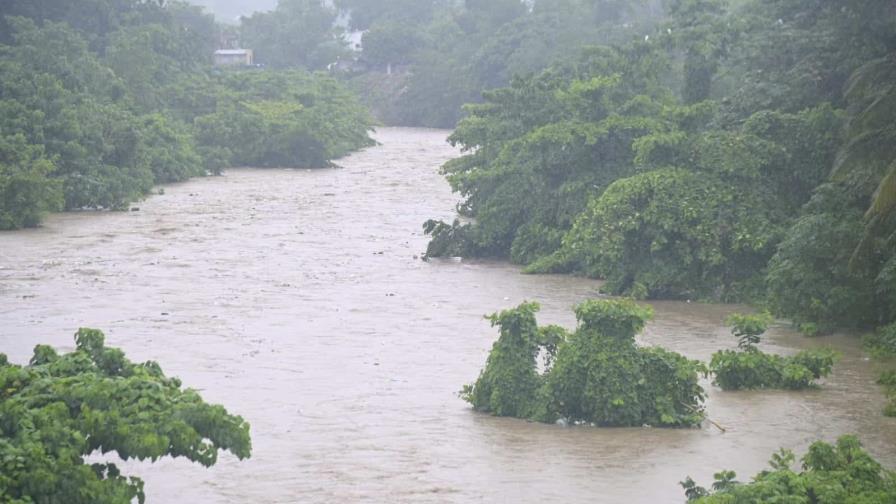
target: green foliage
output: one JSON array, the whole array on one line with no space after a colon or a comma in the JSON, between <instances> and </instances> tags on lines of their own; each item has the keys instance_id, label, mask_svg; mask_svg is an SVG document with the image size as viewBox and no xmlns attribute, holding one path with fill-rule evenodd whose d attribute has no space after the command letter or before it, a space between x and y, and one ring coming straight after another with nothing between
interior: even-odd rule
<instances>
[{"instance_id":1,"label":"green foliage","mask_svg":"<svg viewBox=\"0 0 896 504\"><path fill-rule=\"evenodd\" d=\"M185 180L189 178L204 175L206 171L201 157L197 151L192 133L188 126L161 114L154 114L141 117L141 140L138 155L140 164L148 166L152 172L155 183L167 183Z\"/></svg>"},{"instance_id":2,"label":"green foliage","mask_svg":"<svg viewBox=\"0 0 896 504\"><path fill-rule=\"evenodd\" d=\"M372 120L366 111L346 88L331 78L321 74L309 74L299 71L281 71L277 72L247 72L227 74L217 80L219 92L216 109L213 113L197 117L195 121L199 145L217 152L230 151L230 162L238 166L285 167L324 167L331 160L373 143L368 134L372 127Z\"/></svg>"},{"instance_id":3,"label":"green foliage","mask_svg":"<svg viewBox=\"0 0 896 504\"><path fill-rule=\"evenodd\" d=\"M584 422L607 426L639 426L644 424L670 427L698 425L703 419L701 404L705 396L698 382L699 374L706 371L702 364L661 348L639 348L633 339L652 315L652 309L624 300L586 301L575 309L579 325L572 335L555 326L538 329L534 315L538 305L528 304L492 316L491 321L501 327L501 335L491 351L485 368L476 383L465 387L461 395L478 410L494 414L551 422L561 418L574 422ZM540 351L546 359L540 373L536 364Z\"/></svg>"},{"instance_id":4,"label":"green foliage","mask_svg":"<svg viewBox=\"0 0 896 504\"><path fill-rule=\"evenodd\" d=\"M866 452L862 448L857 438L853 436L841 436L834 445L819 441L812 444L802 460L802 471L796 472L791 469L795 458L793 452L782 450L773 456L770 462L771 468L756 475L750 483L737 482L733 471L717 472L711 491L698 486L688 477L682 484L689 502L701 504L720 504L774 502L801 504L817 503L822 504L882 504L893 502L896 497L896 474L885 469Z\"/></svg>"},{"instance_id":5,"label":"green foliage","mask_svg":"<svg viewBox=\"0 0 896 504\"><path fill-rule=\"evenodd\" d=\"M874 324L887 304L887 296L876 296L876 290L884 287L875 281L873 274L867 271L850 271L849 260L862 235L862 210L856 204L856 200L843 185L825 185L820 187L800 217L790 229L769 264L767 277L769 302L778 314L790 317L797 325L810 324L808 328L826 332L838 326L862 326Z\"/></svg>"},{"instance_id":6,"label":"green foliage","mask_svg":"<svg viewBox=\"0 0 896 504\"><path fill-rule=\"evenodd\" d=\"M473 247L473 241L469 234L472 227L470 224L463 224L457 219L450 225L441 221L429 220L423 226L424 233L433 237L428 244L425 258L442 257L460 257L474 254L470 248Z\"/></svg>"},{"instance_id":7,"label":"green foliage","mask_svg":"<svg viewBox=\"0 0 896 504\"><path fill-rule=\"evenodd\" d=\"M871 352L877 356L887 358L892 357L896 357L896 323L893 323L880 328L874 333L865 338L865 345Z\"/></svg>"},{"instance_id":8,"label":"green foliage","mask_svg":"<svg viewBox=\"0 0 896 504\"><path fill-rule=\"evenodd\" d=\"M586 205L589 197L620 175L633 169L631 143L638 135L664 128L663 122L644 118L645 113L663 108L661 99L634 93L648 90L654 78L650 71L633 70L633 78L624 80L618 75L577 79L577 74L591 74L591 69L623 65L628 56L620 51L598 51L583 58L578 66L545 73L536 79L515 81L511 88L486 93L487 103L469 108L470 116L461 123L450 139L468 154L446 164L443 169L454 189L465 196L461 211L475 218L475 232L471 234L474 249L490 255L507 256L512 252L517 259L533 260L556 250L560 243L559 239Z\"/></svg>"},{"instance_id":9,"label":"green foliage","mask_svg":"<svg viewBox=\"0 0 896 504\"><path fill-rule=\"evenodd\" d=\"M846 135L834 164L831 184L820 189L793 228L770 265L769 274L770 298L777 312L824 331L840 326L866 326L891 322L896 318L896 293L893 289L896 267L896 214L893 196L896 192L896 132L891 119L896 111L896 87L892 84L896 71L896 56L892 53L872 60L856 69L849 78L844 96L851 112Z\"/></svg>"},{"instance_id":10,"label":"green foliage","mask_svg":"<svg viewBox=\"0 0 896 504\"><path fill-rule=\"evenodd\" d=\"M229 451L241 459L249 458L251 450L248 424L240 417L231 415L222 407L205 403L196 391L181 388L179 379L166 377L157 363L135 364L126 359L121 350L105 347L103 334L98 330L82 329L75 335L77 349L61 356L48 346L38 346L28 366L13 365L0 355L0 500L7 502L47 502L127 504L136 500L145 502L143 483L139 478L123 476L114 464L87 464L84 458L91 454L115 452L122 460L156 460L163 457L183 457L208 467L216 463L219 451Z\"/></svg>"},{"instance_id":11,"label":"green foliage","mask_svg":"<svg viewBox=\"0 0 896 504\"><path fill-rule=\"evenodd\" d=\"M373 65L383 68L387 65L400 65L407 64L411 61L413 54L423 42L422 36L414 26L393 21L386 23L377 23L364 33L362 40L364 50L363 59Z\"/></svg>"},{"instance_id":12,"label":"green foliage","mask_svg":"<svg viewBox=\"0 0 896 504\"><path fill-rule=\"evenodd\" d=\"M514 78L539 72L555 61L567 58L582 46L600 42L628 40L656 22L657 12L644 2L539 0L534 2L515 0L464 1L354 0L338 0L335 5L349 17L351 28L366 30L359 58L369 78L362 81L392 80L384 72L388 63L403 75L402 86L396 86L384 100L388 103L370 102L371 106L382 106L384 117L404 125L444 127L453 127L463 116L461 104L481 101L482 91L508 85ZM371 95L371 99L383 100L383 96Z\"/></svg>"},{"instance_id":13,"label":"green foliage","mask_svg":"<svg viewBox=\"0 0 896 504\"><path fill-rule=\"evenodd\" d=\"M607 288L614 293L629 293L639 284L653 297L732 298L739 287L752 277L770 255L770 243L774 240L776 229L769 216L764 215L761 194L748 193L710 176L679 169L653 171L620 180L613 184L583 212L564 241L564 247L585 273L607 279Z\"/></svg>"},{"instance_id":14,"label":"green foliage","mask_svg":"<svg viewBox=\"0 0 896 504\"><path fill-rule=\"evenodd\" d=\"M5 230L36 226L46 212L60 209L62 205L62 188L60 182L50 178L55 168L52 162L44 157L41 146L28 145L23 135L7 137L0 136L0 230Z\"/></svg>"},{"instance_id":15,"label":"green foliage","mask_svg":"<svg viewBox=\"0 0 896 504\"><path fill-rule=\"evenodd\" d=\"M757 314L740 314L736 313L729 316L725 323L732 328L732 333L738 340L738 348L742 350L750 350L760 343L760 336L766 332L769 324L773 322L773 317L769 314L765 312Z\"/></svg>"},{"instance_id":16,"label":"green foliage","mask_svg":"<svg viewBox=\"0 0 896 504\"><path fill-rule=\"evenodd\" d=\"M267 12L257 12L248 17L242 19L240 31L242 42L248 47L254 48L256 62L275 67L303 68L309 70L316 70L324 68L346 52L340 32L334 27L338 12L319 0L279 0L275 9Z\"/></svg>"},{"instance_id":17,"label":"green foliage","mask_svg":"<svg viewBox=\"0 0 896 504\"><path fill-rule=\"evenodd\" d=\"M746 351L735 351L725 350L714 353L708 367L714 375L714 383L726 390L759 389L787 389L796 390L814 387L817 379L829 375L837 358L836 352L826 349L805 350L791 357L767 354L755 349Z\"/></svg>"},{"instance_id":18,"label":"green foliage","mask_svg":"<svg viewBox=\"0 0 896 504\"><path fill-rule=\"evenodd\" d=\"M536 369L537 359L541 343L539 329L536 322L535 313L539 307L536 303L524 303L515 309L503 311L488 317L493 326L500 326L500 336L490 352L485 368L474 385L465 387L461 396L473 405L474 409L489 412L499 416L509 416L527 418L534 416L538 410L537 398L542 379Z\"/></svg>"},{"instance_id":19,"label":"green foliage","mask_svg":"<svg viewBox=\"0 0 896 504\"><path fill-rule=\"evenodd\" d=\"M775 389L802 389L814 386L814 381L830 374L838 356L833 350L825 349L804 350L791 357L786 357L762 352L756 347L772 319L766 312L756 315L732 314L727 322L732 328L732 333L738 340L739 351L724 350L714 353L709 364L709 371L714 374L714 383L725 390L758 389L764 388Z\"/></svg>"},{"instance_id":20,"label":"green foliage","mask_svg":"<svg viewBox=\"0 0 896 504\"><path fill-rule=\"evenodd\" d=\"M664 17L635 42L630 37L602 39L579 29L575 19L593 23L595 12L609 13L600 28L627 20L639 7L619 11L603 2L538 0L528 13L510 15L472 55L456 61L452 50L412 56L413 66L435 60L434 68L458 67L459 61L472 62L467 72L419 72L431 89L448 96L443 84L474 102L450 139L465 155L444 165L444 174L463 200L459 208L464 224L429 225L436 232L430 256L445 253L507 258L525 266L526 272L570 272L602 277L609 292L640 297L765 301L775 314L788 317L806 332L825 332L841 326L866 327L892 322L896 314L896 230L893 150L894 60L891 35L896 24L893 5L881 0L852 2L679 0L665 4ZM470 5L448 17L445 47L462 47L458 33L490 23L464 20ZM561 43L564 54L554 53L551 41L568 27L572 35ZM586 40L598 46L572 52Z\"/></svg>"},{"instance_id":21,"label":"green foliage","mask_svg":"<svg viewBox=\"0 0 896 504\"><path fill-rule=\"evenodd\" d=\"M57 1L41 0L30 7L19 1L5 2L0 12L28 16L3 18L3 26L10 30L0 38L0 230L36 226L45 212L66 209L121 209L148 194L155 184L174 182L211 173L232 165L321 167L351 151L371 144L369 115L346 88L329 77L299 72L221 72L210 68L211 53L218 40L218 30L211 17L198 8L179 2L106 1L92 0L86 3L110 10L108 24L94 25Z\"/></svg>"},{"instance_id":22,"label":"green foliage","mask_svg":"<svg viewBox=\"0 0 896 504\"><path fill-rule=\"evenodd\" d=\"M879 384L885 387L885 392L889 401L884 410L884 415L891 417L896 417L896 371L890 371L883 373L878 381Z\"/></svg>"},{"instance_id":23,"label":"green foliage","mask_svg":"<svg viewBox=\"0 0 896 504\"><path fill-rule=\"evenodd\" d=\"M526 265L529 272L579 272L606 279L609 293L654 297L702 298L732 300L758 297L762 290L762 273L792 217L826 175L825 164L832 162L842 115L827 104L796 113L760 111L738 124L723 127L713 124L717 107L708 103L681 106L664 87L661 75L669 60L656 45L632 44L624 47L591 49L573 65L560 64L538 76L514 81L509 88L485 93L486 104L468 107L469 117L461 122L451 139L467 153L443 168L453 188L465 198L460 211L474 220L469 229L457 234L470 242L455 248L474 254L506 257Z\"/></svg>"}]
</instances>

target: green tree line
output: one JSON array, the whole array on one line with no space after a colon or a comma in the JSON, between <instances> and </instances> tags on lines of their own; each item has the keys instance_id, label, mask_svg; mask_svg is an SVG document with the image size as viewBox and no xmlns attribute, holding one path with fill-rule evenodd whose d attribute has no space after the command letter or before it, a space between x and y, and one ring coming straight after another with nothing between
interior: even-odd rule
<instances>
[{"instance_id":1,"label":"green tree line","mask_svg":"<svg viewBox=\"0 0 896 504\"><path fill-rule=\"evenodd\" d=\"M349 152L372 143L368 135L373 121L353 93L330 77L297 69L277 71L223 71L212 69L211 59L218 42L219 28L203 9L180 2L124 0L83 0L76 2L42 0L4 2L0 10L0 197L0 230L36 226L47 211L93 208L119 209L146 195L154 185L220 172L225 166L263 166L319 167Z\"/></svg>"},{"instance_id":2,"label":"green tree line","mask_svg":"<svg viewBox=\"0 0 896 504\"><path fill-rule=\"evenodd\" d=\"M279 0L275 8L243 17L237 30L244 45L253 49L260 64L281 68L323 69L336 67L386 123L408 126L453 127L464 114L462 104L482 101L481 90L506 86L515 75L529 75L550 66L555 60L572 58L582 45L624 41L632 36L647 33L661 17L660 0L640 0L633 2L612 0L362 0ZM349 42L350 34L360 38L360 48Z\"/></svg>"},{"instance_id":3,"label":"green tree line","mask_svg":"<svg viewBox=\"0 0 896 504\"><path fill-rule=\"evenodd\" d=\"M484 92L485 102L471 105L450 140L465 153L442 168L453 188L463 196L457 223L428 222L426 228L433 238L427 255L506 257L534 272L572 272L605 279L608 292L639 297L759 302L811 333L837 328L886 326L896 320L896 132L896 6L886 1L675 0L667 3L664 16L651 33L627 42L585 47L575 59L563 59L534 76L514 78L509 86Z\"/></svg>"},{"instance_id":4,"label":"green tree line","mask_svg":"<svg viewBox=\"0 0 896 504\"><path fill-rule=\"evenodd\" d=\"M514 76L539 72L557 60L572 58L583 45L623 41L637 34L642 34L658 21L658 1L625 2L616 0L466 0L462 1L440 0L417 2L406 0L388 0L381 2L366 0L341 0L336 3L351 13L351 19L356 29L364 29L361 55L362 73L353 80L362 91L374 95L370 103L381 103L379 112L384 121L406 125L441 127L453 127L464 114L461 105L466 102L481 102L483 90L507 86ZM400 70L398 75L387 76L383 73L391 66Z\"/></svg>"}]
</instances>

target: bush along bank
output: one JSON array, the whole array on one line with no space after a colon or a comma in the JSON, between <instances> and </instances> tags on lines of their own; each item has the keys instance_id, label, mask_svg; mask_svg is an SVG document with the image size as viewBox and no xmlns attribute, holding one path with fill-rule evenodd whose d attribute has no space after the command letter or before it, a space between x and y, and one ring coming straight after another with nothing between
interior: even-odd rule
<instances>
[{"instance_id":1,"label":"bush along bank","mask_svg":"<svg viewBox=\"0 0 896 504\"><path fill-rule=\"evenodd\" d=\"M512 80L508 86L484 92L482 102L471 105L450 139L464 154L442 167L447 179L463 199L459 209L463 221L426 223L433 240L429 255L491 256L510 259L532 272L566 272L603 278L608 293L635 297L757 302L809 333L880 327L896 321L896 130L894 122L896 59L892 37L896 15L892 2L865 0L819 6L818 2L754 0L735 2L696 0L668 2L655 32L646 37L587 48L554 63L547 70Z\"/></svg>"},{"instance_id":2,"label":"bush along bank","mask_svg":"<svg viewBox=\"0 0 896 504\"><path fill-rule=\"evenodd\" d=\"M218 29L210 15L182 2L124 2L105 13L107 23L86 23L76 3L59 9L34 9L31 2L10 1L0 8L0 187L0 230L37 226L48 211L84 209L125 209L129 203L148 195L153 186L218 172L229 166L323 167L331 160L373 143L368 134L374 124L367 111L345 86L327 75L299 70L224 70L212 68L211 57L218 40Z\"/></svg>"}]
</instances>

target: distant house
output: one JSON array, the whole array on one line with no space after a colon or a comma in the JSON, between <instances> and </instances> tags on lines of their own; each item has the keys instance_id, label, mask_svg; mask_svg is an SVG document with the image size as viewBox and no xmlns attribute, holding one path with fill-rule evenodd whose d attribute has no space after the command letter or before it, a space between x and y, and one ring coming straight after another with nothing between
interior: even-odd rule
<instances>
[{"instance_id":1,"label":"distant house","mask_svg":"<svg viewBox=\"0 0 896 504\"><path fill-rule=\"evenodd\" d=\"M216 66L251 66L254 62L254 57L252 49L223 49L221 50L217 50L214 54L214 62Z\"/></svg>"}]
</instances>

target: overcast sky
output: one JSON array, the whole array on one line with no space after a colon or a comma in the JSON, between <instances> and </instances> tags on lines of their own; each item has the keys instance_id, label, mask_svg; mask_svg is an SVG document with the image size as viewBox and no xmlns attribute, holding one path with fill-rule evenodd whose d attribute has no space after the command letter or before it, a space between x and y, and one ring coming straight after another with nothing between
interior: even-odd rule
<instances>
[{"instance_id":1,"label":"overcast sky","mask_svg":"<svg viewBox=\"0 0 896 504\"><path fill-rule=\"evenodd\" d=\"M244 15L247 16L256 11L264 11L271 10L277 5L277 0L188 0L192 3L205 6L216 15L219 21L237 23L239 17Z\"/></svg>"}]
</instances>

